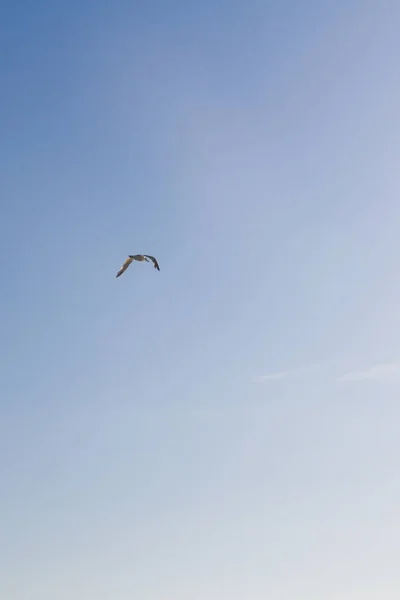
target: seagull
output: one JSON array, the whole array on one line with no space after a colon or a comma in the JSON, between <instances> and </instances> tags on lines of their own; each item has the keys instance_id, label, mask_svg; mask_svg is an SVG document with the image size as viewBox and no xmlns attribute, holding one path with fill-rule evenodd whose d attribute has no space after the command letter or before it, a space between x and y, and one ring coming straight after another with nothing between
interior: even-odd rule
<instances>
[{"instance_id":1,"label":"seagull","mask_svg":"<svg viewBox=\"0 0 400 600\"><path fill-rule=\"evenodd\" d=\"M117 274L116 277L118 277L123 274L130 265L134 260L141 262L144 261L148 262L152 262L154 266L154 268L160 271L160 268L156 258L153 257L148 255L129 255L128 257L123 264Z\"/></svg>"}]
</instances>

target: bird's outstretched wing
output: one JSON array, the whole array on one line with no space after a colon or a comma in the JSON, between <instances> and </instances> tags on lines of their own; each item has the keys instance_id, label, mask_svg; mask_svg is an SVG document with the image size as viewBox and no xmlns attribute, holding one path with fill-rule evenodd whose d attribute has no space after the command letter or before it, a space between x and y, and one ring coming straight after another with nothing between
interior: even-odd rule
<instances>
[{"instance_id":1,"label":"bird's outstretched wing","mask_svg":"<svg viewBox=\"0 0 400 600\"><path fill-rule=\"evenodd\" d=\"M131 263L132 263L133 259L132 257L128 257L125 261L116 275L116 277L118 277L124 273Z\"/></svg>"},{"instance_id":2,"label":"bird's outstretched wing","mask_svg":"<svg viewBox=\"0 0 400 600\"><path fill-rule=\"evenodd\" d=\"M154 268L160 271L160 268L158 263L155 257L154 257L147 255L142 255L144 256L152 261L154 265Z\"/></svg>"}]
</instances>

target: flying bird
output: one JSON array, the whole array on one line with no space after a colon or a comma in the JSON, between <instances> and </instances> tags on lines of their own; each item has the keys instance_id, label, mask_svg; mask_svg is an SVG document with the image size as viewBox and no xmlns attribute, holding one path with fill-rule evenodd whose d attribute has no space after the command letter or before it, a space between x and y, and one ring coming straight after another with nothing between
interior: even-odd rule
<instances>
[{"instance_id":1,"label":"flying bird","mask_svg":"<svg viewBox=\"0 0 400 600\"><path fill-rule=\"evenodd\" d=\"M160 268L156 258L153 257L148 255L129 255L128 257L123 264L117 274L116 277L118 277L123 274L130 265L134 260L141 262L144 261L148 262L152 262L154 266L154 268L160 271Z\"/></svg>"}]
</instances>

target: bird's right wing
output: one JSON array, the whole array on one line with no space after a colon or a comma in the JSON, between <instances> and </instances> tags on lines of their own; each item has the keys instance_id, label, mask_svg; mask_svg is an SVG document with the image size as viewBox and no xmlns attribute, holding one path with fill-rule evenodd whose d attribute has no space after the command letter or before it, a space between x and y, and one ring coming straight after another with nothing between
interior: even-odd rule
<instances>
[{"instance_id":1,"label":"bird's right wing","mask_svg":"<svg viewBox=\"0 0 400 600\"><path fill-rule=\"evenodd\" d=\"M160 268L158 263L155 257L148 255L144 255L146 259L147 258L149 259L153 262L154 268L160 271Z\"/></svg>"},{"instance_id":2,"label":"bird's right wing","mask_svg":"<svg viewBox=\"0 0 400 600\"><path fill-rule=\"evenodd\" d=\"M117 274L116 277L118 277L123 274L132 262L134 258L128 257L123 264Z\"/></svg>"}]
</instances>

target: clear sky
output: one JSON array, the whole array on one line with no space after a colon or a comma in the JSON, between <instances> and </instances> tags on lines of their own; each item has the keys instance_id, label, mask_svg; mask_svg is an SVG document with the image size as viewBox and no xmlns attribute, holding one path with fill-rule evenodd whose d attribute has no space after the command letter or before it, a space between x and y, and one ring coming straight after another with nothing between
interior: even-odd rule
<instances>
[{"instance_id":1,"label":"clear sky","mask_svg":"<svg viewBox=\"0 0 400 600\"><path fill-rule=\"evenodd\" d=\"M322 600L397 600L400 596L400 400L400 74L400 3L396 0L119 1L43 0L27 3L4 1L0 9L0 243L1 247L0 424L0 596L6 600ZM160 259L160 274L147 264L134 263L119 280L114 275L129 253L150 253Z\"/></svg>"}]
</instances>

